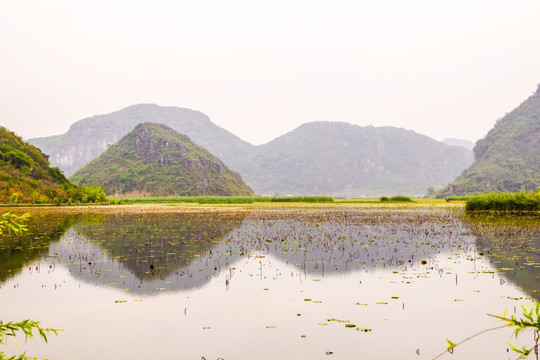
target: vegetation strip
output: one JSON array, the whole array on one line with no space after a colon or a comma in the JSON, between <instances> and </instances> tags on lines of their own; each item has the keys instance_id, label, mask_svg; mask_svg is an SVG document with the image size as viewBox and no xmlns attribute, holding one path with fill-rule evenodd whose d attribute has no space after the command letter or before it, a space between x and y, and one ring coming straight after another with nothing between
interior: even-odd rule
<instances>
[{"instance_id":1,"label":"vegetation strip","mask_svg":"<svg viewBox=\"0 0 540 360\"><path fill-rule=\"evenodd\" d=\"M473 196L468 199L466 203L466 211L486 210L509 211L540 211L540 191L535 193L525 193L521 192L517 193L493 193L482 195Z\"/></svg>"}]
</instances>

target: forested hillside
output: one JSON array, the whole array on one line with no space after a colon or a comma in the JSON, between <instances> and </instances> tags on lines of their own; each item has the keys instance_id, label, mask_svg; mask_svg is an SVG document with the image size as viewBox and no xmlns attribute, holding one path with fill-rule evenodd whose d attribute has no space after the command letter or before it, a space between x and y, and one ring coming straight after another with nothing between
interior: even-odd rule
<instances>
[{"instance_id":1,"label":"forested hillside","mask_svg":"<svg viewBox=\"0 0 540 360\"><path fill-rule=\"evenodd\" d=\"M460 147L450 146L414 132L400 128L388 127L359 126L341 122L314 122L305 124L267 144L257 147L250 157L243 162L239 170L245 180L257 193L273 195L297 194L343 196L378 196L389 194L425 195L429 187L440 187L457 176L473 162L472 151Z\"/></svg>"},{"instance_id":2,"label":"forested hillside","mask_svg":"<svg viewBox=\"0 0 540 360\"><path fill-rule=\"evenodd\" d=\"M128 194L140 196L148 195L157 196L180 195L184 196L207 195L250 195L254 193L242 180L239 175L226 167L222 162L207 151L193 142L186 136L178 133L169 127L161 124L143 123L138 125L117 143L109 147L104 153L74 174L70 179L78 184L100 185L110 194Z\"/></svg>"},{"instance_id":3,"label":"forested hillside","mask_svg":"<svg viewBox=\"0 0 540 360\"><path fill-rule=\"evenodd\" d=\"M475 161L460 177L440 191L437 195L441 197L452 195L461 195L498 192L536 191L540 186L540 85L536 92L520 105L497 122L493 129L482 139L477 142L474 149Z\"/></svg>"},{"instance_id":4,"label":"forested hillside","mask_svg":"<svg viewBox=\"0 0 540 360\"><path fill-rule=\"evenodd\" d=\"M38 148L24 141L18 136L4 127L0 127L0 203L37 203L59 201L65 201L71 197L80 200L81 195L77 188L69 182L58 168L51 167L47 158Z\"/></svg>"}]
</instances>

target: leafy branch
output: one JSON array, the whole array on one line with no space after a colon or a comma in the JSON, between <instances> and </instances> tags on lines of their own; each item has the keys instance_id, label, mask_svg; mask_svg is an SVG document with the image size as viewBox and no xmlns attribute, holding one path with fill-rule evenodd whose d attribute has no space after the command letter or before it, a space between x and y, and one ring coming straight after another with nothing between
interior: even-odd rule
<instances>
[{"instance_id":1,"label":"leafy branch","mask_svg":"<svg viewBox=\"0 0 540 360\"><path fill-rule=\"evenodd\" d=\"M48 342L47 334L52 334L58 335L58 332L63 331L63 329L51 328L42 328L39 322L26 319L19 322L9 322L5 323L0 319L0 344L4 344L9 336L13 337L17 336L17 333L22 332L25 336L25 341L34 337L34 330L46 342ZM0 352L0 360L22 360L33 359L26 356L26 353L9 357L2 352Z\"/></svg>"},{"instance_id":2,"label":"leafy branch","mask_svg":"<svg viewBox=\"0 0 540 360\"><path fill-rule=\"evenodd\" d=\"M24 223L29 219L30 215L29 213L24 214L19 216L11 212L9 212L2 215L2 218L0 218L0 235L4 235L7 229L8 234L14 233L19 236L23 231L28 231L26 226Z\"/></svg>"},{"instance_id":3,"label":"leafy branch","mask_svg":"<svg viewBox=\"0 0 540 360\"><path fill-rule=\"evenodd\" d=\"M518 348L511 344L509 344L510 348L519 355L516 360L528 358L527 357L534 352L537 360L539 359L538 355L540 331L540 303L536 301L530 310L527 310L523 305L522 307L523 313L521 319L514 316L508 317L506 315L506 310L502 316L489 314L488 315L507 323L507 324L484 330L473 335L457 343L455 343L448 339L446 339L448 345L445 351L434 357L433 360L438 359L448 352L448 353L452 354L455 348L463 343L472 339L484 333L495 330L508 327L515 327L513 334L516 338L524 330L529 329L533 330L534 345L529 348L526 347Z\"/></svg>"}]
</instances>

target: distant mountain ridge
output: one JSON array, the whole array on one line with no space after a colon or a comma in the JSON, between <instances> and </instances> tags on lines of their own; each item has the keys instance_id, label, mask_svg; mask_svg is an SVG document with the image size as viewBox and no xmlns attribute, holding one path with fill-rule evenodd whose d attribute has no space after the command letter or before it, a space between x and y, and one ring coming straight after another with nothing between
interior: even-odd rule
<instances>
[{"instance_id":1,"label":"distant mountain ridge","mask_svg":"<svg viewBox=\"0 0 540 360\"><path fill-rule=\"evenodd\" d=\"M442 142L448 145L453 146L460 146L465 148L471 150L474 148L475 145L476 144L468 140L452 138L447 138L442 141Z\"/></svg>"},{"instance_id":2,"label":"distant mountain ridge","mask_svg":"<svg viewBox=\"0 0 540 360\"><path fill-rule=\"evenodd\" d=\"M61 168L68 177L80 168L95 158L133 129L137 125L144 122L152 122L166 125L178 132L186 135L196 143L209 151L234 169L239 159L242 159L245 153L249 153L254 146L242 140L228 131L214 124L205 114L191 109L174 107L164 107L152 104L141 104L131 106L109 114L98 115L80 120L74 123L65 134L47 137L29 139L28 142L40 148L44 153L48 154L52 165Z\"/></svg>"},{"instance_id":3,"label":"distant mountain ridge","mask_svg":"<svg viewBox=\"0 0 540 360\"><path fill-rule=\"evenodd\" d=\"M460 177L438 192L437 196L442 197L452 195L464 195L493 192L507 192L528 191L533 192L540 188L540 84L537 91L515 109L500 119L484 138L478 141L474 149L475 161Z\"/></svg>"},{"instance_id":4,"label":"distant mountain ridge","mask_svg":"<svg viewBox=\"0 0 540 360\"><path fill-rule=\"evenodd\" d=\"M463 148L447 145L413 131L392 127L357 126L342 122L313 122L302 125L294 130L266 144L257 147L248 160L242 163L239 170L246 182L258 193L272 195L304 194L315 195L325 194L338 197L363 196L371 197L383 194L404 194L416 196L425 195L428 188L439 186L459 175L473 160L472 152Z\"/></svg>"},{"instance_id":5,"label":"distant mountain ridge","mask_svg":"<svg viewBox=\"0 0 540 360\"><path fill-rule=\"evenodd\" d=\"M79 170L70 179L77 184L99 185L104 188L108 194L118 193L139 196L165 196L174 195L187 196L210 195L253 195L252 191L242 180L239 174L235 173L228 168L218 159L203 148L197 145L186 136L178 133L166 125L146 122L138 125L115 144L111 145L106 151Z\"/></svg>"},{"instance_id":6,"label":"distant mountain ridge","mask_svg":"<svg viewBox=\"0 0 540 360\"><path fill-rule=\"evenodd\" d=\"M254 146L212 123L206 115L189 109L144 104L132 106L110 114L91 117L75 122L66 134L57 136L28 140L50 155L51 162L70 174L99 155L140 123L145 121L167 125L176 131L186 135L197 144L207 149L227 166L240 174L256 193L274 195L317 195L321 194L346 197L391 195L399 193L416 196L425 195L429 187L441 187L456 178L473 160L472 151L454 146L449 146L428 137L404 129L392 128L363 127L339 122L308 123L264 145Z\"/></svg>"}]
</instances>

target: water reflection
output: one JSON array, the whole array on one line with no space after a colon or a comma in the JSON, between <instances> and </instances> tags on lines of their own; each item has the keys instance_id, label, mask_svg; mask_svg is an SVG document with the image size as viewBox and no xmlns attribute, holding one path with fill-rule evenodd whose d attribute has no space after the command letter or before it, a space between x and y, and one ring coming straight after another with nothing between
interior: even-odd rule
<instances>
[{"instance_id":1,"label":"water reflection","mask_svg":"<svg viewBox=\"0 0 540 360\"><path fill-rule=\"evenodd\" d=\"M462 217L454 211L413 210L409 211L374 210L366 211L333 210L284 210L241 212L165 212L75 213L56 211L34 211L28 233L20 237L5 237L0 244L0 282L4 282L27 267L32 271L64 265L73 276L97 285L124 289L144 294L197 288L224 274L229 285L241 258L261 258L270 256L286 263L298 276L322 278L357 271L379 270L397 272L418 268L442 272L436 260L436 256L454 257L472 261L484 255L510 281L519 285L533 297L539 300L540 238L540 221L538 216L507 217L483 215ZM274 277L282 274L277 269Z\"/></svg>"},{"instance_id":2,"label":"water reflection","mask_svg":"<svg viewBox=\"0 0 540 360\"><path fill-rule=\"evenodd\" d=\"M478 251L483 255L487 256L490 262L504 278L519 286L531 297L540 301L540 216L533 214L516 216L505 214L480 212L476 214L465 216L465 222L477 240Z\"/></svg>"},{"instance_id":3,"label":"water reflection","mask_svg":"<svg viewBox=\"0 0 540 360\"><path fill-rule=\"evenodd\" d=\"M496 271L510 265L498 261L514 261L518 254L532 270L537 269L530 259L537 250L538 227L526 225L522 230L514 229L510 219L505 220L506 227L492 227L464 218L461 211L435 210L348 209L286 210L282 209L236 210L145 208L140 210L125 207L99 210L84 209L94 214L79 214L74 210L69 214L34 217L32 238L33 246L39 245L39 253L19 257L11 271L20 273L0 286L4 316L10 319L35 318L47 325L65 328L67 332L45 344L31 343L29 353L57 359L134 358L242 359L325 358L330 351L332 359L377 358L420 359L438 354L445 346L446 337L455 341L494 325L486 313L501 313L529 302L525 293L513 285L514 280L532 294L538 284L505 277L514 273ZM452 358L507 358L507 343L510 331L474 341L469 351L464 348ZM4 248L14 252L17 245L2 241ZM514 271L521 276L527 272L526 268ZM2 263L11 261L5 252ZM355 329L370 328L369 333Z\"/></svg>"},{"instance_id":4,"label":"water reflection","mask_svg":"<svg viewBox=\"0 0 540 360\"><path fill-rule=\"evenodd\" d=\"M264 255L271 254L305 273L322 277L342 274L346 272L375 269L391 271L423 266L434 266L434 256L441 253L461 252L466 256L474 256L474 239L468 235L467 230L451 212L398 211L377 210L367 211L329 211L275 212L254 213L244 221L241 227L232 232L226 241L231 245L222 246L221 250L230 253L242 253L249 251Z\"/></svg>"},{"instance_id":5,"label":"water reflection","mask_svg":"<svg viewBox=\"0 0 540 360\"><path fill-rule=\"evenodd\" d=\"M121 214L107 217L99 224L77 224L70 228L60 241L50 247L49 254L57 258L61 264L67 265L71 274L83 280L99 285L117 287L137 293L152 293L164 290L184 290L199 287L218 275L221 269L221 263L212 262L215 245L233 229L240 225L246 213L241 212L233 214L203 213L162 213L149 215L145 214ZM226 260L222 266L229 266Z\"/></svg>"},{"instance_id":6,"label":"water reflection","mask_svg":"<svg viewBox=\"0 0 540 360\"><path fill-rule=\"evenodd\" d=\"M78 223L71 227L59 242L50 247L49 255L68 267L72 275L97 285L115 287L143 294L190 289L199 287L224 273L226 286L230 284L242 258L257 258L261 260L269 255L287 264L299 276L305 280L308 276L321 278L353 272L379 270L396 272L416 268L442 272L435 260L436 256L442 253L473 260L477 256L473 238L454 213L446 211L391 211L383 210L363 211L255 211L248 214L154 214L150 216L143 214L126 214L104 217L100 223ZM275 269L269 276L278 277L283 269Z\"/></svg>"},{"instance_id":7,"label":"water reflection","mask_svg":"<svg viewBox=\"0 0 540 360\"><path fill-rule=\"evenodd\" d=\"M0 284L17 275L30 264L39 260L48 254L50 244L60 239L68 228L85 216L81 214L76 215L55 211L50 211L46 210L38 211L31 211L31 217L28 226L28 232L24 232L22 236L8 235L0 237ZM37 266L36 272L41 268L38 264ZM22 213L20 210L16 213Z\"/></svg>"}]
</instances>

